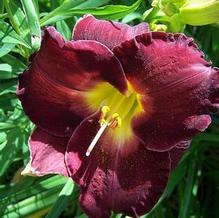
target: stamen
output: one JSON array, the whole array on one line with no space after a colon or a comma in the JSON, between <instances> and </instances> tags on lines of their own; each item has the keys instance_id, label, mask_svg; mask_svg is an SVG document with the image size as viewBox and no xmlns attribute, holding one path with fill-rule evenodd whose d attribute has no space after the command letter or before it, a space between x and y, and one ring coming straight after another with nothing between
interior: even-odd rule
<instances>
[{"instance_id":1,"label":"stamen","mask_svg":"<svg viewBox=\"0 0 219 218\"><path fill-rule=\"evenodd\" d=\"M99 121L99 122L101 126L97 133L88 147L87 151L86 152L86 156L89 156L93 149L104 132L107 126L111 127L113 129L114 129L118 126L121 126L121 119L118 113L114 113L108 122L105 118L108 111L109 113L109 108L108 106L104 106L102 109L102 113L101 118Z\"/></svg>"},{"instance_id":2,"label":"stamen","mask_svg":"<svg viewBox=\"0 0 219 218\"><path fill-rule=\"evenodd\" d=\"M87 148L85 155L89 157L94 148L98 143L104 132L107 129L106 133L107 137L111 137L120 143L125 138L130 138L133 134L131 124L132 117L144 111L144 109L141 104L142 96L136 92L132 86L128 82L128 91L127 95L124 95L110 85L104 83L102 85L95 87L95 89L91 91L91 93L86 96L88 105L91 105L94 110L100 109L99 111L100 113L98 121L100 127L95 131L96 135L92 138L90 143ZM97 123L94 124L97 125Z\"/></svg>"},{"instance_id":3,"label":"stamen","mask_svg":"<svg viewBox=\"0 0 219 218\"><path fill-rule=\"evenodd\" d=\"M91 152L100 138L102 134L103 134L105 130L108 125L107 123L103 123L98 131L96 135L89 146L86 152L86 156L89 156Z\"/></svg>"}]
</instances>

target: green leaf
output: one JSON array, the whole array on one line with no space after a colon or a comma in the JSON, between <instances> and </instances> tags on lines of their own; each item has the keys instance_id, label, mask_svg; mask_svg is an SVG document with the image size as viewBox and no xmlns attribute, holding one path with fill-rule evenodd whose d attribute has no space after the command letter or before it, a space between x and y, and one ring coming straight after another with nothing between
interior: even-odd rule
<instances>
[{"instance_id":1,"label":"green leaf","mask_svg":"<svg viewBox=\"0 0 219 218\"><path fill-rule=\"evenodd\" d=\"M0 71L12 72L10 71L12 71L12 67L8 64L0 64Z\"/></svg>"},{"instance_id":2,"label":"green leaf","mask_svg":"<svg viewBox=\"0 0 219 218\"><path fill-rule=\"evenodd\" d=\"M0 108L4 110L4 111L8 111L9 110L13 111L15 105L18 100L15 94L7 93L8 94L1 95L0 98Z\"/></svg>"},{"instance_id":3,"label":"green leaf","mask_svg":"<svg viewBox=\"0 0 219 218\"><path fill-rule=\"evenodd\" d=\"M4 11L4 4L2 0L0 3L0 13L2 14Z\"/></svg>"},{"instance_id":4,"label":"green leaf","mask_svg":"<svg viewBox=\"0 0 219 218\"><path fill-rule=\"evenodd\" d=\"M184 195L182 199L181 205L178 218L185 218L189 217L189 211L191 203L192 194L192 190L194 185L196 173L196 164L194 160L195 159L191 159L188 172L187 185L185 186Z\"/></svg>"},{"instance_id":5,"label":"green leaf","mask_svg":"<svg viewBox=\"0 0 219 218\"><path fill-rule=\"evenodd\" d=\"M5 12L4 14L0 13L0 19L3 19L7 18L7 14Z\"/></svg>"},{"instance_id":6,"label":"green leaf","mask_svg":"<svg viewBox=\"0 0 219 218\"><path fill-rule=\"evenodd\" d=\"M0 21L0 42L1 44L5 43L14 44L19 44L24 46L28 48L30 48L28 44L13 30L9 24L3 21Z\"/></svg>"},{"instance_id":7,"label":"green leaf","mask_svg":"<svg viewBox=\"0 0 219 218\"><path fill-rule=\"evenodd\" d=\"M2 70L0 70L0 83L2 87L4 83L6 83L8 82L3 80L5 79L9 79L17 77L12 73L12 69L11 67L9 64L10 68L7 69L7 71L4 71L4 69ZM0 89L1 91L5 89L6 88L0 87ZM9 65L7 64L0 64L0 66L3 65Z\"/></svg>"},{"instance_id":8,"label":"green leaf","mask_svg":"<svg viewBox=\"0 0 219 218\"><path fill-rule=\"evenodd\" d=\"M0 47L0 57L1 57L9 53L15 46L15 44L6 43L1 46Z\"/></svg>"},{"instance_id":9,"label":"green leaf","mask_svg":"<svg viewBox=\"0 0 219 218\"><path fill-rule=\"evenodd\" d=\"M86 0L73 0L75 1L69 0L67 0L63 2L62 5L61 5L54 10L52 11L47 15L43 18L42 18L40 22L41 26L43 26L47 24L42 24L46 19L48 24L48 20L52 19L54 17L58 16L63 13L63 12L75 7L78 5L79 5L84 2L86 2ZM54 22L61 20L63 19L58 19L55 21ZM51 22L49 23L52 23L54 21Z\"/></svg>"},{"instance_id":10,"label":"green leaf","mask_svg":"<svg viewBox=\"0 0 219 218\"><path fill-rule=\"evenodd\" d=\"M82 215L75 217L78 218L86 218L88 217L84 214L80 214Z\"/></svg>"},{"instance_id":11,"label":"green leaf","mask_svg":"<svg viewBox=\"0 0 219 218\"><path fill-rule=\"evenodd\" d=\"M0 211L1 217L9 217L16 218L29 216L34 218L35 213L39 212L46 209L48 212L48 208L52 206L56 202L57 196L66 181L67 178L60 176L53 176L48 178L44 177L45 178L38 179L31 177L24 177L16 186L12 186L9 191L4 193L4 197L0 201ZM37 217L42 217L38 215Z\"/></svg>"},{"instance_id":12,"label":"green leaf","mask_svg":"<svg viewBox=\"0 0 219 218\"><path fill-rule=\"evenodd\" d=\"M111 1L109 0L101 0L97 1L95 0L91 0L89 1L85 1L74 8L80 9L84 9L98 7L103 5Z\"/></svg>"},{"instance_id":13,"label":"green leaf","mask_svg":"<svg viewBox=\"0 0 219 218\"><path fill-rule=\"evenodd\" d=\"M72 32L64 20L60 20L62 21L58 21L56 24L57 31L61 33L65 40L71 40L71 32Z\"/></svg>"},{"instance_id":14,"label":"green leaf","mask_svg":"<svg viewBox=\"0 0 219 218\"><path fill-rule=\"evenodd\" d=\"M50 190L45 191L34 196L32 196L21 201L15 204L8 204L4 211L3 215L0 217L5 218L9 218L7 217L13 218L17 218L29 216L33 216L33 214L40 210L50 207L54 202L58 194L58 192L60 188L58 186L58 188Z\"/></svg>"},{"instance_id":15,"label":"green leaf","mask_svg":"<svg viewBox=\"0 0 219 218\"><path fill-rule=\"evenodd\" d=\"M22 34L23 38L25 37L28 31L28 27L27 23L26 18L21 8L21 6L20 1L16 0L10 1L12 0L3 0L8 16L11 23L11 24L17 33L20 35Z\"/></svg>"},{"instance_id":16,"label":"green leaf","mask_svg":"<svg viewBox=\"0 0 219 218\"><path fill-rule=\"evenodd\" d=\"M12 122L8 121L9 122L0 122L0 130L7 130L10 129L8 130L15 128L15 126Z\"/></svg>"},{"instance_id":17,"label":"green leaf","mask_svg":"<svg viewBox=\"0 0 219 218\"><path fill-rule=\"evenodd\" d=\"M80 9L74 8L62 10L61 9L56 11L53 11L53 13L48 15L41 20L41 24L42 26L50 24L73 16L74 15L92 14L98 17L106 19L119 19L130 13L134 11L138 8L142 1L143 0L139 0L134 3L134 4L130 6L118 5L109 5L102 7L96 8L92 8Z\"/></svg>"},{"instance_id":18,"label":"green leaf","mask_svg":"<svg viewBox=\"0 0 219 218\"><path fill-rule=\"evenodd\" d=\"M7 205L7 202L14 203L15 203L23 199L28 198L32 196L47 190L52 189L59 187L61 191L61 189L66 182L67 178L62 176L56 175L48 177L38 178L37 178L26 176L14 187L13 187L5 193L0 195L0 202L2 206L3 204ZM34 180L38 180L36 181L34 183ZM25 189L22 187L26 187Z\"/></svg>"},{"instance_id":19,"label":"green leaf","mask_svg":"<svg viewBox=\"0 0 219 218\"><path fill-rule=\"evenodd\" d=\"M21 1L24 8L25 13L27 18L28 24L30 30L31 36L31 43L34 50L38 50L40 46L41 40L41 32L39 20L37 11L33 2L28 0L23 0Z\"/></svg>"},{"instance_id":20,"label":"green leaf","mask_svg":"<svg viewBox=\"0 0 219 218\"><path fill-rule=\"evenodd\" d=\"M4 147L6 145L7 139L7 134L4 132L0 132L0 153L1 151Z\"/></svg>"},{"instance_id":21,"label":"green leaf","mask_svg":"<svg viewBox=\"0 0 219 218\"><path fill-rule=\"evenodd\" d=\"M2 130L11 129L10 133L7 136L7 145L1 150L0 155L0 177L4 174L12 162L13 162L16 155L18 151L18 146L19 142L18 135L19 134L18 131L14 130L14 126L13 124L0 122L0 130Z\"/></svg>"},{"instance_id":22,"label":"green leaf","mask_svg":"<svg viewBox=\"0 0 219 218\"><path fill-rule=\"evenodd\" d=\"M174 189L179 183L183 178L185 175L187 168L186 169L187 165L187 163L185 160L184 162L180 162L180 163L172 173L171 173L168 184L164 193L164 196L162 197L170 197L170 196L172 193Z\"/></svg>"},{"instance_id":23,"label":"green leaf","mask_svg":"<svg viewBox=\"0 0 219 218\"><path fill-rule=\"evenodd\" d=\"M0 57L0 84L3 85L7 83L7 81L1 80L2 79L6 79L17 78L17 75L22 72L26 69L26 66L22 61L15 57L11 55L7 54L6 56ZM0 87L1 92L3 88L4 87ZM2 61L2 65L1 63Z\"/></svg>"},{"instance_id":24,"label":"green leaf","mask_svg":"<svg viewBox=\"0 0 219 218\"><path fill-rule=\"evenodd\" d=\"M71 178L69 178L66 183L64 187L60 193L57 200L53 206L51 210L47 216L45 217L48 218L56 218L60 217L60 215L64 209L65 209L68 204L68 203L72 197L72 195L74 188L74 184Z\"/></svg>"},{"instance_id":25,"label":"green leaf","mask_svg":"<svg viewBox=\"0 0 219 218\"><path fill-rule=\"evenodd\" d=\"M143 18L141 14L137 12L132 12L134 13L131 13L125 16L122 20L123 23L128 23L136 19L138 20L142 20Z\"/></svg>"},{"instance_id":26,"label":"green leaf","mask_svg":"<svg viewBox=\"0 0 219 218\"><path fill-rule=\"evenodd\" d=\"M8 64L12 67L12 71L16 73L19 72L21 72L25 70L27 66L19 59L9 54L5 55L4 57L0 57L0 61L4 62L2 63L6 63ZM1 67L0 70L2 70Z\"/></svg>"},{"instance_id":27,"label":"green leaf","mask_svg":"<svg viewBox=\"0 0 219 218\"><path fill-rule=\"evenodd\" d=\"M4 90L8 89L12 86L16 85L17 81L17 80L15 77L14 79L10 79L0 80L0 96Z\"/></svg>"}]
</instances>

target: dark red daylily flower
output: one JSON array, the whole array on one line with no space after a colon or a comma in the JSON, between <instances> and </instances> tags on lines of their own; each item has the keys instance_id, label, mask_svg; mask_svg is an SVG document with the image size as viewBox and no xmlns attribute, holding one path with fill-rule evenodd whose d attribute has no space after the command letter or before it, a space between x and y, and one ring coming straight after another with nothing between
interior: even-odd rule
<instances>
[{"instance_id":1,"label":"dark red daylily flower","mask_svg":"<svg viewBox=\"0 0 219 218\"><path fill-rule=\"evenodd\" d=\"M149 32L147 24L142 24L132 27L121 23L99 20L90 15L79 20L74 29L72 41L65 42L60 34L52 27L46 28L43 32L42 46L34 57L30 66L19 78L19 82L17 94L22 103L24 110L37 127L30 138L29 142L31 159L23 173L41 176L45 174L56 173L71 177L81 188L80 202L83 209L90 217L109 217L112 211L136 217L149 211L159 199L167 183L169 174L189 145L192 137L207 128L211 122L210 113L215 112L219 105L219 70L203 59L203 55L192 40L181 34L173 34L161 32Z\"/></svg>"}]
</instances>

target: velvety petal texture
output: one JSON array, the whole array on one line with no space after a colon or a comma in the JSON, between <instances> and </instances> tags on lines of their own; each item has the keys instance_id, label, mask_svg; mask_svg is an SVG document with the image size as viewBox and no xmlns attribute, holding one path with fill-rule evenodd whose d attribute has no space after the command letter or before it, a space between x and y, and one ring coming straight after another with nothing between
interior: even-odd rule
<instances>
[{"instance_id":1,"label":"velvety petal texture","mask_svg":"<svg viewBox=\"0 0 219 218\"><path fill-rule=\"evenodd\" d=\"M37 176L41 176L49 174L60 174L66 176L68 176L68 174L64 160L66 147L69 139L68 137L57 137L53 136L42 130L38 128L36 129L35 129L29 140L30 160L30 161L22 173L22 174L27 175Z\"/></svg>"},{"instance_id":2,"label":"velvety petal texture","mask_svg":"<svg viewBox=\"0 0 219 218\"><path fill-rule=\"evenodd\" d=\"M211 67L209 63L203 59L203 55L191 39L181 34L172 34L161 32L150 32L136 37L133 39L125 42L113 50L122 63L127 78L135 90L141 95L140 100L145 113L133 120L133 128L137 136L142 139L148 149L156 151L164 151L174 147L181 141L186 141L199 132L203 131L208 127L211 122L211 118L207 114L210 107L218 107L214 102L216 98L212 100L212 96L216 89L215 80L218 84L218 70Z\"/></svg>"},{"instance_id":3,"label":"velvety petal texture","mask_svg":"<svg viewBox=\"0 0 219 218\"><path fill-rule=\"evenodd\" d=\"M169 151L171 163L171 170L174 170L180 160L184 154L187 150L190 145L191 141L190 140L188 141L182 141L179 143L173 148Z\"/></svg>"},{"instance_id":4,"label":"velvety petal texture","mask_svg":"<svg viewBox=\"0 0 219 218\"><path fill-rule=\"evenodd\" d=\"M135 26L130 26L126 24L121 23L112 21L100 20L97 19L91 15L85 15L83 18L79 19L79 20L76 24L73 31L73 39L76 40L94 40L100 42L105 45L109 48L111 49L116 46L127 40L134 38L136 36L149 31L148 24L144 23L139 24Z\"/></svg>"},{"instance_id":5,"label":"velvety petal texture","mask_svg":"<svg viewBox=\"0 0 219 218\"><path fill-rule=\"evenodd\" d=\"M109 49L98 42L90 41L64 42L62 37L52 26L44 30L44 34L41 49L34 57L30 66L19 78L19 84L17 94L22 103L26 113L34 123L52 134L59 136L66 136L71 135L74 128L88 115L92 113L88 108L84 98L84 93L101 81L105 81L110 83L122 92L126 92L127 86L123 70L119 61Z\"/></svg>"},{"instance_id":6,"label":"velvety petal texture","mask_svg":"<svg viewBox=\"0 0 219 218\"><path fill-rule=\"evenodd\" d=\"M68 144L66 158L66 162L69 173L72 177L81 187L81 194L80 199L81 205L85 212L92 218L96 217L100 218L109 217L112 209L115 212L122 213L136 217L143 214L151 209L156 203L163 191L167 183L168 177L170 170L170 161L169 152L163 152L159 153L148 150L136 139L133 141L126 141L122 146L126 147L130 143L135 143L135 150L127 155L123 155L118 144L113 144L113 142L107 135L107 129L104 136L99 141L89 156L85 156L88 146L96 134L99 128L98 120L100 114L96 113L86 119L77 127ZM110 152L110 146L114 152ZM107 146L109 150L103 148ZM117 147L116 151L113 147Z\"/></svg>"},{"instance_id":7,"label":"velvety petal texture","mask_svg":"<svg viewBox=\"0 0 219 218\"><path fill-rule=\"evenodd\" d=\"M211 67L211 63L204 60L203 54L197 47L193 40L181 34L173 34L161 32L149 32L147 24L143 23L133 27L117 22L98 20L89 14L78 21L74 28L73 41L66 42L58 32L52 27L46 28L43 32L41 48L33 57L29 67L19 78L17 93L25 112L37 127L30 138L29 143L31 159L23 173L38 176L53 173L69 176L80 186L80 202L82 208L90 218L108 218L114 212L137 217L149 211L158 201L166 186L170 172L174 169L182 156L190 144L191 138L208 127L211 122L210 113L216 112L219 106L219 69ZM100 130L105 125L104 130L98 138L92 151L87 156L87 150L95 140Z\"/></svg>"}]
</instances>

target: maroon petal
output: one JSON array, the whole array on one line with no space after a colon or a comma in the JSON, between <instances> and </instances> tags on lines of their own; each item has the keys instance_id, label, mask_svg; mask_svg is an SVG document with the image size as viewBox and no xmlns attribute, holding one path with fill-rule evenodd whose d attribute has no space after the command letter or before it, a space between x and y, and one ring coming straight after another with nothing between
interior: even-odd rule
<instances>
[{"instance_id":1,"label":"maroon petal","mask_svg":"<svg viewBox=\"0 0 219 218\"><path fill-rule=\"evenodd\" d=\"M83 97L80 93L59 85L51 81L46 77L42 71L35 71L32 67L21 75L20 74L19 81L19 85L18 89L17 94L22 103L25 112L34 123L51 134L59 136L70 136L73 130L80 122L83 118L90 111L87 111L87 107L84 102Z\"/></svg>"},{"instance_id":2,"label":"maroon petal","mask_svg":"<svg viewBox=\"0 0 219 218\"><path fill-rule=\"evenodd\" d=\"M117 143L108 135L111 130L107 128L105 135L102 136L89 157L85 156L86 150L97 132L99 128L98 121L100 114L96 114L84 120L74 132L68 144L66 155L66 163L70 176L81 186L81 192L80 201L82 208L90 218L98 217L102 218L109 217L111 211L135 217L144 214L152 208L158 200L165 188L170 170L170 160L168 152L155 152L147 150L137 139L127 140L122 144ZM127 152L122 151L128 147L132 147L131 152Z\"/></svg>"},{"instance_id":3,"label":"maroon petal","mask_svg":"<svg viewBox=\"0 0 219 218\"><path fill-rule=\"evenodd\" d=\"M97 42L88 40L86 41L82 41L72 42L74 41L65 42L61 35L52 27L48 27L50 28L45 29L41 48L34 60L34 62L37 62L38 67L43 69L44 73L49 76L49 78L65 86L73 89L82 90L87 90L95 85L95 82L102 80L106 81L110 83L122 92L126 91L126 80L124 75L123 70L118 60L110 50L105 46Z\"/></svg>"},{"instance_id":4,"label":"maroon petal","mask_svg":"<svg viewBox=\"0 0 219 218\"><path fill-rule=\"evenodd\" d=\"M125 76L118 60L108 48L98 42L90 41L65 42L61 36L54 28L50 27L44 31L44 34L41 49L35 56L28 70L19 76L19 84L17 94L21 101L26 113L34 123L49 132L59 136L71 135L72 131L80 122L86 116L91 113L84 99L84 93L101 81L107 81L117 88L122 92L125 92L127 87Z\"/></svg>"},{"instance_id":5,"label":"maroon petal","mask_svg":"<svg viewBox=\"0 0 219 218\"><path fill-rule=\"evenodd\" d=\"M68 175L64 159L64 155L66 150L67 143L69 139L68 137L57 137L53 136L42 130L38 128L33 132L29 140L29 146L30 154L31 158L29 163L26 167L22 174L30 175L35 176L42 176L48 174L60 174L65 176L69 176Z\"/></svg>"},{"instance_id":6,"label":"maroon petal","mask_svg":"<svg viewBox=\"0 0 219 218\"><path fill-rule=\"evenodd\" d=\"M160 151L168 150L176 145L181 141L185 141L190 139L196 134L206 129L212 121L208 114L209 110L214 111L218 107L217 100L218 92L217 92L219 80L218 77L219 72L217 68L212 68L209 63L203 59L203 55L191 39L181 34L171 34L159 32L152 32L138 36L134 39L125 42L113 50L122 63L127 78L134 88L140 95L140 100L145 112L133 120L133 128L137 136L142 139L148 149Z\"/></svg>"},{"instance_id":7,"label":"maroon petal","mask_svg":"<svg viewBox=\"0 0 219 218\"><path fill-rule=\"evenodd\" d=\"M187 150L191 142L192 141L182 141L169 151L171 162L171 170L175 169L175 168L180 160Z\"/></svg>"},{"instance_id":8,"label":"maroon petal","mask_svg":"<svg viewBox=\"0 0 219 218\"><path fill-rule=\"evenodd\" d=\"M112 21L100 20L97 19L91 15L86 15L78 21L75 26L73 33L73 39L76 40L93 40L98 41L105 45L109 48L111 49L116 46L127 40L134 38L137 35L148 32L149 30L148 26L146 23L142 23L135 26L130 26L126 24L121 23Z\"/></svg>"}]
</instances>

